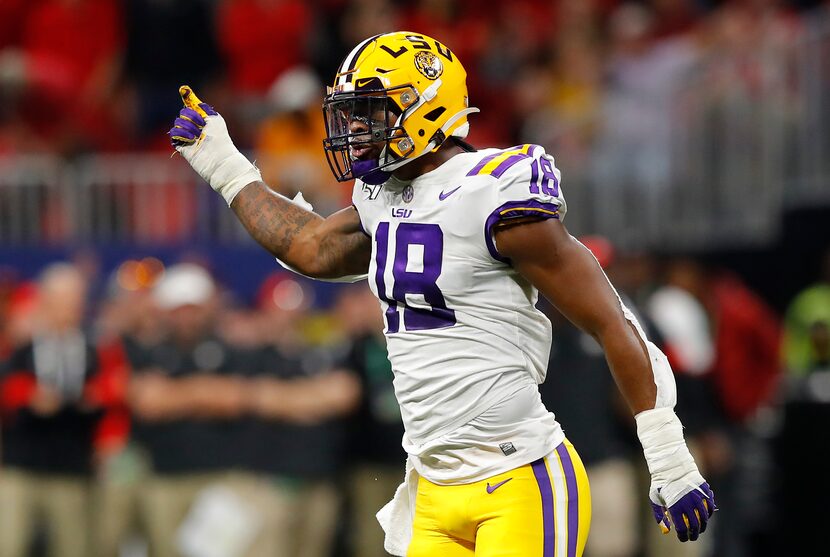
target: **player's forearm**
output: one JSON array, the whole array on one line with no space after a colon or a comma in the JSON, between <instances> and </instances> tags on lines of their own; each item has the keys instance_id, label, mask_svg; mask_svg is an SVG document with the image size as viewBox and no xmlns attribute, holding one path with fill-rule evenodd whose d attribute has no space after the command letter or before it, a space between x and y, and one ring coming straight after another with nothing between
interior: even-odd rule
<instances>
[{"instance_id":1,"label":"player's forearm","mask_svg":"<svg viewBox=\"0 0 830 557\"><path fill-rule=\"evenodd\" d=\"M352 207L344 209L325 219L280 195L276 194L262 182L256 182L244 187L230 205L252 237L289 268L309 277L321 279L332 279L365 274L368 267L371 248L368 238L361 230L358 216Z\"/></svg>"},{"instance_id":2,"label":"player's forearm","mask_svg":"<svg viewBox=\"0 0 830 557\"><path fill-rule=\"evenodd\" d=\"M676 399L673 377L666 358L646 337L633 314L625 307L590 251L570 235L559 222L550 220L516 226L501 230L497 238L500 251L512 259L514 267L543 293L570 321L595 338L602 344L615 378L624 396L635 413L658 407L673 407Z\"/></svg>"},{"instance_id":3,"label":"player's forearm","mask_svg":"<svg viewBox=\"0 0 830 557\"><path fill-rule=\"evenodd\" d=\"M253 182L240 191L233 200L231 207L247 231L257 242L274 256L309 276L316 276L312 264L314 257L309 254L310 250L316 251L314 228L323 222L322 217L295 204L286 198L274 192L262 182Z\"/></svg>"},{"instance_id":4,"label":"player's forearm","mask_svg":"<svg viewBox=\"0 0 830 557\"><path fill-rule=\"evenodd\" d=\"M632 325L624 320L607 327L597 338L603 346L608 364L617 385L633 414L637 414L643 411L655 408L657 399L657 388L650 362L647 348Z\"/></svg>"},{"instance_id":5,"label":"player's forearm","mask_svg":"<svg viewBox=\"0 0 830 557\"><path fill-rule=\"evenodd\" d=\"M184 86L180 90L185 104L169 133L173 144L191 166L233 209L251 236L289 268L310 277L324 279L335 279L364 275L368 266L372 246L361 230L358 214L351 208L324 219L303 206L301 199L295 202L273 192L261 180L261 173L233 144L223 118L210 106L198 100L188 87Z\"/></svg>"}]
</instances>

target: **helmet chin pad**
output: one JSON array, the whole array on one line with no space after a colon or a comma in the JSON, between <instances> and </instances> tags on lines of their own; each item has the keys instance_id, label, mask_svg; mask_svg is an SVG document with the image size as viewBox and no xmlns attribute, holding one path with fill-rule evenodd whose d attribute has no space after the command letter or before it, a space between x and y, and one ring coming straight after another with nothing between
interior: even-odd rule
<instances>
[{"instance_id":1,"label":"helmet chin pad","mask_svg":"<svg viewBox=\"0 0 830 557\"><path fill-rule=\"evenodd\" d=\"M352 170L352 175L369 185L379 185L385 183L391 177L391 173L384 170L378 169L379 165L378 160L357 160L353 161L351 166Z\"/></svg>"}]
</instances>

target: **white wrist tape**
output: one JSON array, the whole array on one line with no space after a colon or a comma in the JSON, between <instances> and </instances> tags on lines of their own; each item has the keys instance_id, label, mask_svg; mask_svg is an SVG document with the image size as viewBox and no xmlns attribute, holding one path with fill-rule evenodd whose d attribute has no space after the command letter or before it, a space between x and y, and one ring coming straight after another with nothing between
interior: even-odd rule
<instances>
[{"instance_id":1,"label":"white wrist tape","mask_svg":"<svg viewBox=\"0 0 830 557\"><path fill-rule=\"evenodd\" d=\"M229 206L235 197L244 187L253 182L261 180L261 173L247 158L238 151L230 137L224 120L220 115L206 117L206 124L203 129L201 139L192 145L179 146L177 149L199 175L216 191L221 194Z\"/></svg>"},{"instance_id":2,"label":"white wrist tape","mask_svg":"<svg viewBox=\"0 0 830 557\"><path fill-rule=\"evenodd\" d=\"M704 481L685 443L682 424L672 408L658 408L641 412L636 415L637 433L644 450L644 454L652 479L650 497L653 502L670 507L687 493L701 485Z\"/></svg>"}]
</instances>

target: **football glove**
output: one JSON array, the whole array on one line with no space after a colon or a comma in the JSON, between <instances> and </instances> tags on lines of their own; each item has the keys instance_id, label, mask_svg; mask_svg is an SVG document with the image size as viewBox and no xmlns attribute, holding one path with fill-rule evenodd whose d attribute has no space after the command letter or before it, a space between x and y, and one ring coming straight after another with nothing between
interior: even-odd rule
<instances>
[{"instance_id":1,"label":"football glove","mask_svg":"<svg viewBox=\"0 0 830 557\"><path fill-rule=\"evenodd\" d=\"M668 533L673 526L680 541L694 541L704 531L716 507L712 490L700 473L683 439L682 424L671 408L660 408L639 413L636 417L638 436L643 446L645 456L651 476L649 496L654 516L664 533Z\"/></svg>"},{"instance_id":2,"label":"football glove","mask_svg":"<svg viewBox=\"0 0 830 557\"><path fill-rule=\"evenodd\" d=\"M211 106L201 101L189 86L183 86L179 89L184 105L168 134L172 144L191 166L212 188L223 196L229 206L237 194L248 184L261 180L261 173L234 145L229 135L225 121Z\"/></svg>"}]
</instances>

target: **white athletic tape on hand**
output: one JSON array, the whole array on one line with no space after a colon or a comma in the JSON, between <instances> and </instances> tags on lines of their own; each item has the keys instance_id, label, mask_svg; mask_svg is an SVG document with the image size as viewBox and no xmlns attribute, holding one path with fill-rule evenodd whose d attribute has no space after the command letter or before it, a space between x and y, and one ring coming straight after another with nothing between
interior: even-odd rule
<instances>
[{"instance_id":1,"label":"white athletic tape on hand","mask_svg":"<svg viewBox=\"0 0 830 557\"><path fill-rule=\"evenodd\" d=\"M649 496L654 503L670 507L692 490L698 488L705 480L699 472L693 458L688 449L683 436L683 426L672 408L659 408L638 413L635 417L638 437L643 447L645 456L652 480Z\"/></svg>"},{"instance_id":2,"label":"white athletic tape on hand","mask_svg":"<svg viewBox=\"0 0 830 557\"><path fill-rule=\"evenodd\" d=\"M229 206L238 193L250 183L261 180L261 173L235 146L229 135L225 121L220 115L207 116L200 140L191 145L176 146L176 148L200 176L216 191L221 194Z\"/></svg>"}]
</instances>

